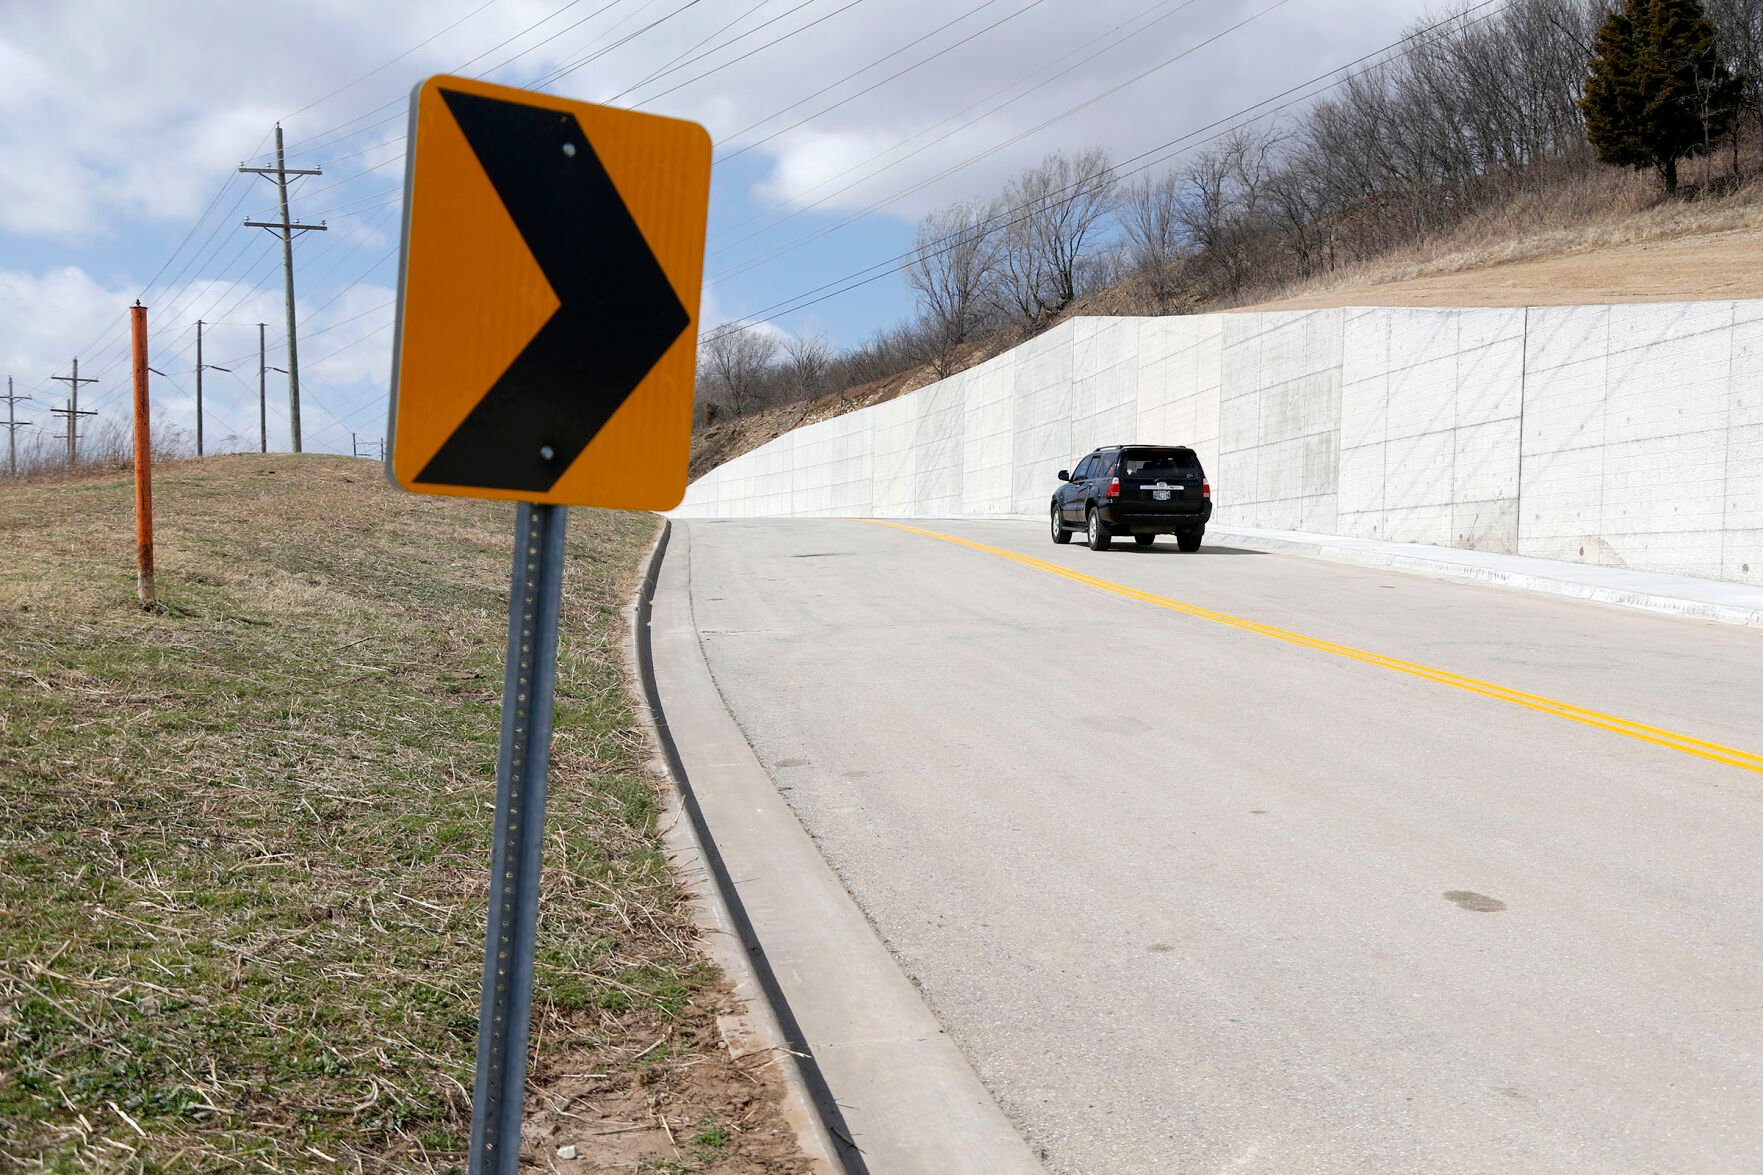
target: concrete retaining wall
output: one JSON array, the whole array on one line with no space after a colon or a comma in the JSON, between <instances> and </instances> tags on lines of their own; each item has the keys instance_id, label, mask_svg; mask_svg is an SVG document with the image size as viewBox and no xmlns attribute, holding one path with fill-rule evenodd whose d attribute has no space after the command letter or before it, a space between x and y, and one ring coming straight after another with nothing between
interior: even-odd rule
<instances>
[{"instance_id":1,"label":"concrete retaining wall","mask_svg":"<svg viewBox=\"0 0 1763 1175\"><path fill-rule=\"evenodd\" d=\"M694 481L677 515L684 517L771 515L887 517L1042 514L1058 471L1097 445L1128 440L1192 445L1210 473L1218 523L1454 546L1763 584L1763 302L1706 302L1621 306L1420 310L1373 308L1155 318L1079 318L967 371L890 402L797 430Z\"/></svg>"}]
</instances>

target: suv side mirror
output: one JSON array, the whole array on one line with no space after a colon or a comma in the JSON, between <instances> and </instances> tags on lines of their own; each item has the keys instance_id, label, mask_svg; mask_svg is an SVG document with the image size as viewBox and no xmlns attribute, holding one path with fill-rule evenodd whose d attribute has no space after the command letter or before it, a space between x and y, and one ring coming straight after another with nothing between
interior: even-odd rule
<instances>
[{"instance_id":1,"label":"suv side mirror","mask_svg":"<svg viewBox=\"0 0 1763 1175\"><path fill-rule=\"evenodd\" d=\"M1057 474L1057 479L1063 482L1068 482L1070 479L1070 471L1061 469Z\"/></svg>"}]
</instances>

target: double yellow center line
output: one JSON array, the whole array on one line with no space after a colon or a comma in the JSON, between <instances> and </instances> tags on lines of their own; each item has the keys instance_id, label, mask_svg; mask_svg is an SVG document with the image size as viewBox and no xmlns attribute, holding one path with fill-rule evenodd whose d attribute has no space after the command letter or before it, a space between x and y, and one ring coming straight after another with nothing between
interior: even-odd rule
<instances>
[{"instance_id":1,"label":"double yellow center line","mask_svg":"<svg viewBox=\"0 0 1763 1175\"><path fill-rule=\"evenodd\" d=\"M1447 671L1311 637L1193 605L1106 580L1009 550L906 524L872 520L881 525L987 553L1109 593L1243 631L1398 672L1576 722L1708 760L1763 774L1763 756Z\"/></svg>"}]
</instances>

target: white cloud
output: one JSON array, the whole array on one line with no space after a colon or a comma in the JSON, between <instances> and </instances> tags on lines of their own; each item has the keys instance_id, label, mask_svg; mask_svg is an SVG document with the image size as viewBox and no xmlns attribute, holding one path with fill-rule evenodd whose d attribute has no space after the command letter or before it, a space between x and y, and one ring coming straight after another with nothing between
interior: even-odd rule
<instances>
[{"instance_id":1,"label":"white cloud","mask_svg":"<svg viewBox=\"0 0 1763 1175\"><path fill-rule=\"evenodd\" d=\"M38 401L50 396L59 404L66 385L49 382L50 375L68 375L70 362L80 346L127 330L126 310L133 294L106 288L78 267L58 267L39 273L0 268L0 322L6 325L0 336L0 374L13 374L22 393L31 388L42 388ZM99 368L88 353L81 377L98 374Z\"/></svg>"},{"instance_id":2,"label":"white cloud","mask_svg":"<svg viewBox=\"0 0 1763 1175\"><path fill-rule=\"evenodd\" d=\"M723 153L811 116L717 171L737 202L777 211L711 241L711 251L818 200L822 214L858 211L949 170L950 174L888 204L883 215L909 221L940 204L993 194L1012 172L1053 149L1105 145L1122 159L1392 40L1426 0L1297 0L1106 101L1033 129L1265 5L1268 0L1094 0L1084 5L998 0L953 28L894 54L978 0L873 0L832 16L834 4L807 8L721 50L710 47L786 12L796 0L769 0L749 15L729 4L580 4L564 9L560 0L474 0L319 0L276 6L205 0L123 6L108 0L0 0L0 254L34 258L0 275L0 359L37 380L104 329L174 249L244 157L263 152L276 117L287 123L290 165L326 168L296 188L295 215L328 221L329 233L303 239L296 258L302 305L318 331L390 295L391 266L374 267L398 237L405 105L411 84L434 71L478 73L525 53L493 78L526 85L580 63L555 89L572 96L610 98L705 123ZM266 233L248 241L237 221L275 209L272 185L239 176L150 298L155 326L182 333L198 313L233 322L280 322L279 255ZM851 255L840 239L795 253L706 295L705 323L752 310L881 258ZM383 390L390 332L380 332L316 368L345 419ZM1089 41L1142 13L1170 16L1061 78ZM817 221L795 219L710 265L711 274L815 227ZM1021 16L863 95L826 109L1012 11ZM372 314L316 337L303 353L321 357L381 322ZM58 250L80 257L84 270L59 264ZM458 27L395 59L462 17Z\"/></svg>"},{"instance_id":3,"label":"white cloud","mask_svg":"<svg viewBox=\"0 0 1763 1175\"><path fill-rule=\"evenodd\" d=\"M298 155L330 158L336 175L353 175L402 152L404 96L417 77L456 66L510 36L518 39L467 68L473 73L529 51L509 68L509 80L529 81L604 52L557 84L562 93L642 103L704 121L727 149L814 115L814 122L757 148L774 165L759 194L783 200L909 136L997 108L960 137L893 159L887 179L834 201L851 208L1066 110L1264 6L1247 0L1188 6L1117 0L1035 6L964 45L954 43L1021 6L990 6L921 44L895 52L951 18L943 0L891 0L838 14L744 60L734 59L825 14L807 10L643 86L631 86L693 52L730 19L725 7L683 12L616 48L608 48L667 11L618 8L570 29L585 14L573 9L523 35L520 31L558 8L548 0L497 3L378 73L369 72L475 8L477 3L363 5L346 0L270 6L188 0L176 5L119 6L103 0L59 0L54 4L11 4L0 40L0 137L8 167L0 172L0 229L73 239L113 232L117 216L193 217L238 158L255 150L277 117L346 86L287 122ZM1012 169L1054 147L1100 144L1125 152L1199 116L1220 114L1371 45L1385 42L1421 8L1420 0L1316 0L1286 6L1207 48L953 179L925 199L953 199L992 189ZM1063 77L1051 76L1089 51L1083 46L1122 24L1141 31ZM715 39L725 40L787 10L786 0L775 0ZM390 190L400 177L394 163L363 181ZM305 142L337 124L358 137ZM710 76L664 96L663 90L711 70Z\"/></svg>"}]
</instances>

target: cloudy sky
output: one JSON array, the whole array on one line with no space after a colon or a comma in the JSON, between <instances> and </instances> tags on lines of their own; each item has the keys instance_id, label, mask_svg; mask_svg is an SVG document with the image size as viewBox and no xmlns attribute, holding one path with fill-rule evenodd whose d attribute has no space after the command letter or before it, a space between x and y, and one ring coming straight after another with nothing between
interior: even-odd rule
<instances>
[{"instance_id":1,"label":"cloudy sky","mask_svg":"<svg viewBox=\"0 0 1763 1175\"><path fill-rule=\"evenodd\" d=\"M843 347L910 314L913 303L893 261L909 244L914 220L943 203L992 195L1013 172L1054 150L1103 146L1131 167L1180 165L1179 148L1203 142L1207 127L1388 44L1432 6L1424 0L361 0L290 0L274 5L204 0L0 0L0 371L35 399L19 415L46 422L73 357L99 382L82 389L82 404L116 417L127 409L126 307L138 296L149 305L155 398L171 427L194 428L195 320L206 320L204 360L232 370L205 377L209 449L257 447L257 322L267 323L268 365L285 367L279 240L241 220L276 218L274 185L235 169L272 162L274 123L283 123L292 167L323 167L294 190L295 218L329 226L296 242L305 447L348 453L353 431L376 442L384 432L408 91L421 77L447 71L691 119L706 125L716 144L703 322L766 317L784 333L818 332ZM270 374L270 447L286 447L285 381Z\"/></svg>"}]
</instances>

